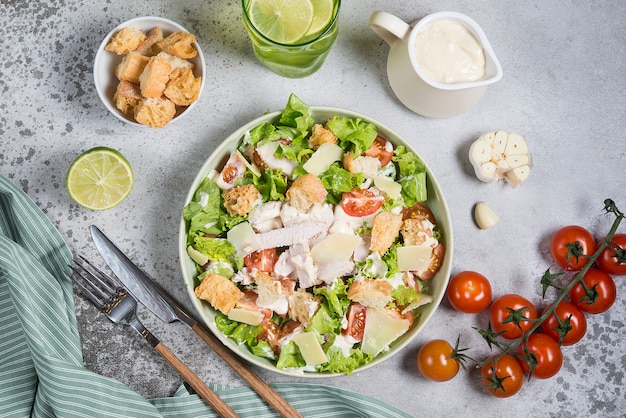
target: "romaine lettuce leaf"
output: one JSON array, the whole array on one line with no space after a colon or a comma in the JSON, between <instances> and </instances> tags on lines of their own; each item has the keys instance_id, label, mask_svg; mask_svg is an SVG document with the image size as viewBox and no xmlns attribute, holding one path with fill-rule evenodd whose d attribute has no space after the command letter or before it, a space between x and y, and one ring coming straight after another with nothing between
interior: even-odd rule
<instances>
[{"instance_id":1,"label":"romaine lettuce leaf","mask_svg":"<svg viewBox=\"0 0 626 418\"><path fill-rule=\"evenodd\" d=\"M342 193L348 192L357 187L363 182L364 178L362 173L352 174L346 170L340 167L338 163L332 163L326 171L321 174L320 178L324 186L328 192L327 199L328 203L337 204L341 201Z\"/></svg>"},{"instance_id":2,"label":"romaine lettuce leaf","mask_svg":"<svg viewBox=\"0 0 626 418\"><path fill-rule=\"evenodd\" d=\"M359 118L348 118L335 116L327 122L327 127L336 135L339 140L339 145L347 152L352 152L355 156L359 156L369 149L377 137L377 131L375 125L364 121Z\"/></svg>"},{"instance_id":3,"label":"romaine lettuce leaf","mask_svg":"<svg viewBox=\"0 0 626 418\"><path fill-rule=\"evenodd\" d=\"M276 366L278 369L293 368L298 368L306 366L306 363L300 352L299 348L297 346L291 339L288 343L282 345L280 355L277 362Z\"/></svg>"}]
</instances>

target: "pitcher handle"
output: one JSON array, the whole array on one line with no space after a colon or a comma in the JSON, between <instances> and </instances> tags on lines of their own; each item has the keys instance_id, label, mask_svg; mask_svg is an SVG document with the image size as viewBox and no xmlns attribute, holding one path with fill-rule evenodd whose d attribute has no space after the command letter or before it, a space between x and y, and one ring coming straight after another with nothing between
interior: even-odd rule
<instances>
[{"instance_id":1,"label":"pitcher handle","mask_svg":"<svg viewBox=\"0 0 626 418\"><path fill-rule=\"evenodd\" d=\"M374 11L369 19L368 24L374 32L380 36L383 40L391 46L397 41L405 38L411 32L411 26L396 16L387 12L381 11Z\"/></svg>"}]
</instances>

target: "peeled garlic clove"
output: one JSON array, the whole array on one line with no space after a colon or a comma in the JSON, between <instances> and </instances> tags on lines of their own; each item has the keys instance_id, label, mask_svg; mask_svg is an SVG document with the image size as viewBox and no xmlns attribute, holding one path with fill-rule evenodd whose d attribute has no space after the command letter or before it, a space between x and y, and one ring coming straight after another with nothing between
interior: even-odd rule
<instances>
[{"instance_id":1,"label":"peeled garlic clove","mask_svg":"<svg viewBox=\"0 0 626 418\"><path fill-rule=\"evenodd\" d=\"M504 152L506 155L517 154L528 154L528 148L526 143L524 137L518 134L514 133L509 133L508 140Z\"/></svg>"},{"instance_id":2,"label":"peeled garlic clove","mask_svg":"<svg viewBox=\"0 0 626 418\"><path fill-rule=\"evenodd\" d=\"M527 165L523 165L518 167L517 167L506 173L506 176L515 182L520 183L524 181L528 178L530 169L531 168Z\"/></svg>"},{"instance_id":3,"label":"peeled garlic clove","mask_svg":"<svg viewBox=\"0 0 626 418\"><path fill-rule=\"evenodd\" d=\"M504 152L506 148L508 140L508 133L504 131L496 131L495 134L495 138L492 146L493 150L493 152L497 155L502 155Z\"/></svg>"},{"instance_id":4,"label":"peeled garlic clove","mask_svg":"<svg viewBox=\"0 0 626 418\"><path fill-rule=\"evenodd\" d=\"M480 202L476 204L474 211L474 217L477 224L481 229L487 229L493 226L499 221L499 217L485 202Z\"/></svg>"},{"instance_id":5,"label":"peeled garlic clove","mask_svg":"<svg viewBox=\"0 0 626 418\"><path fill-rule=\"evenodd\" d=\"M490 161L492 156L492 149L490 145L486 142L481 140L478 140L473 142L471 146L469 151L471 159L479 163Z\"/></svg>"}]
</instances>

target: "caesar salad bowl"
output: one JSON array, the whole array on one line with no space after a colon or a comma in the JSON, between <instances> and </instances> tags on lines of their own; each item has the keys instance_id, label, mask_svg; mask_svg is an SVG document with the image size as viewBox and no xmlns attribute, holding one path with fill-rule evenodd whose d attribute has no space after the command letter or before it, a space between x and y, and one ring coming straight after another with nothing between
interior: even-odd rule
<instances>
[{"instance_id":1,"label":"caesar salad bowl","mask_svg":"<svg viewBox=\"0 0 626 418\"><path fill-rule=\"evenodd\" d=\"M445 255L437 272L430 279L423 282L430 302L416 308L413 313L414 318L406 332L382 349L368 362L349 370L337 369L323 370L307 365L303 367L295 367L291 364L256 355L247 345L226 335L223 328L225 315L205 300L200 300L194 290L199 284L198 277L204 274L196 261L190 255L189 240L190 221L181 216L179 238L179 257L185 286L196 310L206 326L223 344L242 358L257 366L280 374L310 378L325 378L355 373L378 365L398 353L412 341L426 325L435 312L444 296L450 274L453 250L452 226L447 205L441 189L434 175L425 162L427 197L425 202L436 219L439 241L445 249ZM198 196L197 191L206 179L220 172L230 157L237 150L243 138L249 140L250 132L261 124L277 122L283 112L277 111L262 116L243 125L222 142L207 159L192 182L184 204L185 208ZM348 110L338 108L310 106L310 112L316 123L324 123L334 117L354 119L374 124L379 135L391 142L395 148L403 147L419 156L412 145L387 126L367 116ZM345 316L342 321L347 322ZM320 346L324 346L320 340Z\"/></svg>"}]
</instances>

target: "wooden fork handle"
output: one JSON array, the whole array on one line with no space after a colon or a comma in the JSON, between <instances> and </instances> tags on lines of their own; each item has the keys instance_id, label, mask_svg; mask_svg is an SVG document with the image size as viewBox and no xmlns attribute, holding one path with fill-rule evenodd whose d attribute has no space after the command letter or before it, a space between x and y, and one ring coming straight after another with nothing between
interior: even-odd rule
<instances>
[{"instance_id":1,"label":"wooden fork handle","mask_svg":"<svg viewBox=\"0 0 626 418\"><path fill-rule=\"evenodd\" d=\"M164 343L158 342L154 347L155 349L202 398L222 417L227 418L234 418L239 416L214 392L192 371L175 355L169 349Z\"/></svg>"},{"instance_id":2,"label":"wooden fork handle","mask_svg":"<svg viewBox=\"0 0 626 418\"><path fill-rule=\"evenodd\" d=\"M173 353L170 350L166 345L159 341L159 343L153 347L178 373L196 392L203 399L222 417L227 418L235 418L239 416L218 396L184 363Z\"/></svg>"},{"instance_id":3,"label":"wooden fork handle","mask_svg":"<svg viewBox=\"0 0 626 418\"><path fill-rule=\"evenodd\" d=\"M292 406L264 381L236 358L234 354L203 327L197 323L192 326L192 330L214 351L237 373L264 399L283 417L288 418L302 418L302 415L296 410Z\"/></svg>"}]
</instances>

